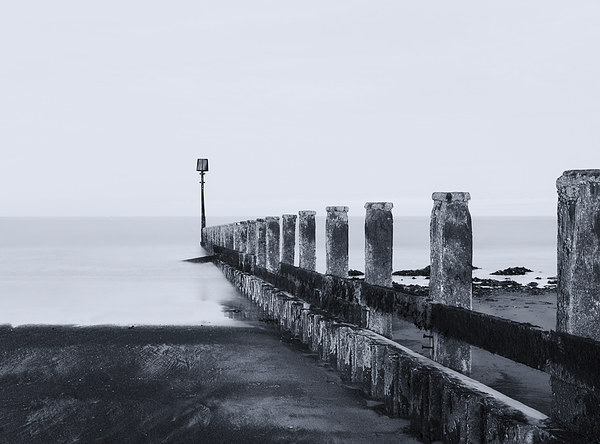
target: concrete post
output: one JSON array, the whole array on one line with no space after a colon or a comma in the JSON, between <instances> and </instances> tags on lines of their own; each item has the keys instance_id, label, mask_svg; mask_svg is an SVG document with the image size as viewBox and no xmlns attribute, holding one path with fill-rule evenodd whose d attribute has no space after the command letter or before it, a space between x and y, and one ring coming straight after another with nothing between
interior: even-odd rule
<instances>
[{"instance_id":1,"label":"concrete post","mask_svg":"<svg viewBox=\"0 0 600 444\"><path fill-rule=\"evenodd\" d=\"M429 291L433 302L469 309L472 309L472 226L468 203L470 199L470 194L466 192L437 192L432 195L434 203L431 217L430 234L431 267ZM434 360L461 373L470 374L471 368L471 347L467 344L434 332L433 356Z\"/></svg>"},{"instance_id":2,"label":"concrete post","mask_svg":"<svg viewBox=\"0 0 600 444\"><path fill-rule=\"evenodd\" d=\"M256 255L257 253L257 220L248 220L247 223L248 230L247 231L248 246L247 251L249 254Z\"/></svg>"},{"instance_id":3,"label":"concrete post","mask_svg":"<svg viewBox=\"0 0 600 444\"><path fill-rule=\"evenodd\" d=\"M257 226L257 266L262 268L266 268L266 231L266 223L265 219L260 218L256 220Z\"/></svg>"},{"instance_id":4,"label":"concrete post","mask_svg":"<svg viewBox=\"0 0 600 444\"><path fill-rule=\"evenodd\" d=\"M316 270L316 222L315 220L316 212L311 210L304 210L299 212L299 267L309 270L314 271Z\"/></svg>"},{"instance_id":5,"label":"concrete post","mask_svg":"<svg viewBox=\"0 0 600 444\"><path fill-rule=\"evenodd\" d=\"M228 224L226 227L226 247L230 249L235 249L235 241L234 236L235 238L234 228L234 224Z\"/></svg>"},{"instance_id":6,"label":"concrete post","mask_svg":"<svg viewBox=\"0 0 600 444\"><path fill-rule=\"evenodd\" d=\"M348 277L348 250L349 246L348 241L348 206L330 206L325 208L327 212L326 223L326 274L342 277Z\"/></svg>"},{"instance_id":7,"label":"concrete post","mask_svg":"<svg viewBox=\"0 0 600 444\"><path fill-rule=\"evenodd\" d=\"M558 196L557 289L557 331L589 338L600 342L600 170L571 170L563 173L556 181ZM552 400L552 419L570 429L590 437L590 441L595 441L600 434L600 393L584 385L564 372L551 372Z\"/></svg>"},{"instance_id":8,"label":"concrete post","mask_svg":"<svg viewBox=\"0 0 600 444\"><path fill-rule=\"evenodd\" d=\"M234 241L234 247L233 249L237 251L241 251L241 223L236 221L233 225Z\"/></svg>"},{"instance_id":9,"label":"concrete post","mask_svg":"<svg viewBox=\"0 0 600 444\"><path fill-rule=\"evenodd\" d=\"M295 255L296 231L296 223L297 215L285 214L282 217L282 245L281 262L284 263L294 265Z\"/></svg>"},{"instance_id":10,"label":"concrete post","mask_svg":"<svg viewBox=\"0 0 600 444\"><path fill-rule=\"evenodd\" d=\"M568 170L557 180L558 202L558 226L557 265L558 279L557 330L579 336L588 337L600 342L600 170Z\"/></svg>"},{"instance_id":11,"label":"concrete post","mask_svg":"<svg viewBox=\"0 0 600 444\"><path fill-rule=\"evenodd\" d=\"M239 235L240 244L237 250L243 253L247 253L248 243L248 230L247 221L240 221L242 222L238 222L239 226Z\"/></svg>"},{"instance_id":12,"label":"concrete post","mask_svg":"<svg viewBox=\"0 0 600 444\"><path fill-rule=\"evenodd\" d=\"M365 204L366 213L365 222L365 282L368 284L388 287L392 287L392 265L393 243L393 219L391 211L394 204L387 202L370 202ZM367 326L371 330L390 338L392 337L392 313L381 311L370 307Z\"/></svg>"},{"instance_id":13,"label":"concrete post","mask_svg":"<svg viewBox=\"0 0 600 444\"><path fill-rule=\"evenodd\" d=\"M388 287L392 287L392 266L393 244L393 221L392 212L393 204L388 202L370 202L365 204L366 213L365 222L365 282L370 284Z\"/></svg>"},{"instance_id":14,"label":"concrete post","mask_svg":"<svg viewBox=\"0 0 600 444\"><path fill-rule=\"evenodd\" d=\"M272 272L276 272L279 270L280 256L280 226L279 217L266 217L266 255L267 269Z\"/></svg>"},{"instance_id":15,"label":"concrete post","mask_svg":"<svg viewBox=\"0 0 600 444\"><path fill-rule=\"evenodd\" d=\"M431 265L430 286L430 297L433 301L449 305L471 309L472 305L472 226L470 213L468 207L469 193L463 192L454 192L452 193L433 193L434 204L431 217L430 231Z\"/></svg>"}]
</instances>

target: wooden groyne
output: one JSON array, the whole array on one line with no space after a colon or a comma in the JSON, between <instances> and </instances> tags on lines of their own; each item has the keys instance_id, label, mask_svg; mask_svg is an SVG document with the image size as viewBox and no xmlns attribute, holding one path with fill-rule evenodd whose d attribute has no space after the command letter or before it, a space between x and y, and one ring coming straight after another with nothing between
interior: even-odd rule
<instances>
[{"instance_id":1,"label":"wooden groyne","mask_svg":"<svg viewBox=\"0 0 600 444\"><path fill-rule=\"evenodd\" d=\"M388 414L410 418L413 431L425 442L440 440L447 442L600 442L600 329L600 170L567 171L558 181L558 306L556 331L545 331L532 326L472 311L472 232L467 193L434 193L431 226L431 267L430 296L426 298L405 294L392 288L391 272L393 219L391 202L378 202L365 204L365 280L361 281L348 278L348 236L347 207L327 207L326 231L327 273L315 272L315 211L300 211L297 218L284 215L283 231L278 216L206 228L203 234L206 249L217 257L217 264L230 281L255 302L284 329L294 335L372 397L383 400ZM551 418L501 394L468 377L471 363L471 344L550 374L553 395ZM433 337L433 361L391 341L392 318L396 314L410 320ZM299 227L299 267L294 266L296 219Z\"/></svg>"}]
</instances>

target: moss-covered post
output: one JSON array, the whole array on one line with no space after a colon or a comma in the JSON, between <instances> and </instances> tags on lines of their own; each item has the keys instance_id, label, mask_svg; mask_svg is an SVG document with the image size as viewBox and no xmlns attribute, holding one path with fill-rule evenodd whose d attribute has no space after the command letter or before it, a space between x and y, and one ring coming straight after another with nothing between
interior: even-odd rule
<instances>
[{"instance_id":1,"label":"moss-covered post","mask_svg":"<svg viewBox=\"0 0 600 444\"><path fill-rule=\"evenodd\" d=\"M557 288L557 331L600 341L600 170L571 170L563 173L556 183L558 195ZM552 416L555 421L590 438L594 442L600 438L600 394L564 373L554 372L551 377L553 397L552 408Z\"/></svg>"},{"instance_id":2,"label":"moss-covered post","mask_svg":"<svg viewBox=\"0 0 600 444\"><path fill-rule=\"evenodd\" d=\"M342 277L348 277L348 251L349 247L348 238L348 206L329 206L325 208L327 212L326 223L326 274Z\"/></svg>"},{"instance_id":3,"label":"moss-covered post","mask_svg":"<svg viewBox=\"0 0 600 444\"><path fill-rule=\"evenodd\" d=\"M315 220L316 212L311 210L299 211L299 267L309 270L314 271L316 270L316 222Z\"/></svg>"},{"instance_id":4,"label":"moss-covered post","mask_svg":"<svg viewBox=\"0 0 600 444\"><path fill-rule=\"evenodd\" d=\"M472 224L468 204L470 197L469 192L437 192L432 195L434 203L431 217L430 230L430 241L431 269L429 291L432 302L468 309L472 309ZM470 374L471 368L471 347L467 344L434 332L433 355L434 360L464 374Z\"/></svg>"},{"instance_id":5,"label":"moss-covered post","mask_svg":"<svg viewBox=\"0 0 600 444\"><path fill-rule=\"evenodd\" d=\"M266 256L266 234L267 232L265 219L260 218L256 220L257 226L257 259L256 264L258 267L265 268L267 267Z\"/></svg>"},{"instance_id":6,"label":"moss-covered post","mask_svg":"<svg viewBox=\"0 0 600 444\"><path fill-rule=\"evenodd\" d=\"M279 270L280 256L280 226L279 217L266 217L266 255L267 269L272 272L276 272Z\"/></svg>"},{"instance_id":7,"label":"moss-covered post","mask_svg":"<svg viewBox=\"0 0 600 444\"><path fill-rule=\"evenodd\" d=\"M282 245L281 262L284 263L294 265L295 257L296 231L296 223L297 215L285 214L282 217Z\"/></svg>"}]
</instances>

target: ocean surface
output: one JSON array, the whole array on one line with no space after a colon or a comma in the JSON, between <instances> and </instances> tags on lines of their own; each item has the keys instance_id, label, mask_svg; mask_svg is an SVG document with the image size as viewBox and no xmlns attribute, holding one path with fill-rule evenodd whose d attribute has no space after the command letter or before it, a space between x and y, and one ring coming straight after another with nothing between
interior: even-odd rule
<instances>
[{"instance_id":1,"label":"ocean surface","mask_svg":"<svg viewBox=\"0 0 600 444\"><path fill-rule=\"evenodd\" d=\"M181 260L206 254L199 245L198 218L189 217L141 218L0 218L0 323L16 325L29 324L117 324L121 325L140 324L233 325L237 323L224 314L240 297L212 264L192 264ZM489 272L512 266L526 266L535 272L514 279L523 283L532 282L538 275L542 286L547 278L556 276L556 222L554 218L491 218L474 218L474 265L481 268L473 273L477 277L490 277ZM420 268L429 264L429 218L395 218L394 225L394 270ZM359 217L350 217L350 268L364 270L364 221ZM317 265L319 271L325 271L324 232L324 218L317 217ZM208 218L209 226L248 218ZM402 277L409 283L427 283L427 281Z\"/></svg>"}]
</instances>

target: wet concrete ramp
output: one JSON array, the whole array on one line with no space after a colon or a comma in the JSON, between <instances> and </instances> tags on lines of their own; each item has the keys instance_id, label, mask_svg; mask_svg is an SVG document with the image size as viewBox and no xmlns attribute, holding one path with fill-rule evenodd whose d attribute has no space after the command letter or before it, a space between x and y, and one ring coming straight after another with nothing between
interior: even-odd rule
<instances>
[{"instance_id":1,"label":"wet concrete ramp","mask_svg":"<svg viewBox=\"0 0 600 444\"><path fill-rule=\"evenodd\" d=\"M310 354L289 343L283 342L274 329L257 327L56 327L27 326L0 328L1 359L0 374L0 442L349 442L418 442L404 432L407 422L381 415L369 407L358 391L345 386L334 372Z\"/></svg>"}]
</instances>

